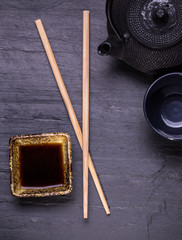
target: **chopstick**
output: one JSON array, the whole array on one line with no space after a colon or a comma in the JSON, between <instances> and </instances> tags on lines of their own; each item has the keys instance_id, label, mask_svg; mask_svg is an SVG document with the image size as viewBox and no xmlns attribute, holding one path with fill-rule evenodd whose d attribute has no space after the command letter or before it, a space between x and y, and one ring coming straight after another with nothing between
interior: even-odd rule
<instances>
[{"instance_id":1,"label":"chopstick","mask_svg":"<svg viewBox=\"0 0 182 240\"><path fill-rule=\"evenodd\" d=\"M82 84L83 88L82 93L82 122L83 142L83 216L84 218L88 218L88 161L89 141L89 11L84 10L83 13L83 75Z\"/></svg>"},{"instance_id":2,"label":"chopstick","mask_svg":"<svg viewBox=\"0 0 182 240\"><path fill-rule=\"evenodd\" d=\"M77 138L82 149L83 146L82 135L81 129L79 124L74 110L70 99L66 88L60 72L55 58L48 39L44 28L41 20L39 19L35 21L36 25L43 45L46 53L56 81L61 94L67 110ZM94 182L99 195L102 203L104 207L106 214L110 214L110 211L103 191L99 180L94 166L91 157L89 153L89 159L88 166Z\"/></svg>"}]
</instances>

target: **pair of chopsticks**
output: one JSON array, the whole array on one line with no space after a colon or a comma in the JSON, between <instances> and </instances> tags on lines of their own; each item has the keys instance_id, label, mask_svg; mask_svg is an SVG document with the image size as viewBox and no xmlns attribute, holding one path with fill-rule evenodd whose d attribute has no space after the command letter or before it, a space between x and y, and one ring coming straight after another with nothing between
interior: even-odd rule
<instances>
[{"instance_id":1,"label":"pair of chopsticks","mask_svg":"<svg viewBox=\"0 0 182 240\"><path fill-rule=\"evenodd\" d=\"M83 35L83 86L84 84L83 91L84 99L87 99L87 103L84 102L83 105L83 135L74 110L66 88L59 69L51 47L44 28L41 20L39 19L35 21L41 40L48 58L51 67L59 89L61 94L67 110L73 127L78 140L81 147L83 151L83 156L84 162L83 166L84 172L84 178L83 187L84 191L83 196L84 201L85 201L83 205L84 209L84 217L87 217L88 207L88 167L92 177L99 195L102 203L104 207L106 214L111 214L103 191L99 180L94 166L90 155L88 152L88 140L86 143L86 139L88 139L88 130L89 130L88 126L89 122L88 118L89 106L89 90L88 92L89 84L89 18L88 12L83 11L83 18L84 21L83 26L84 28Z\"/></svg>"}]
</instances>

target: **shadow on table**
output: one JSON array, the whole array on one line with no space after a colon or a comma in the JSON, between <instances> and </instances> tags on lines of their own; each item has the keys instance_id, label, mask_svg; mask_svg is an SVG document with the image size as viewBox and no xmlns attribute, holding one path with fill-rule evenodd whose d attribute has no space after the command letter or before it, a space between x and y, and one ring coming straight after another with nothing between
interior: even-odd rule
<instances>
[{"instance_id":1,"label":"shadow on table","mask_svg":"<svg viewBox=\"0 0 182 240\"><path fill-rule=\"evenodd\" d=\"M143 82L143 83L148 85L152 84L153 81L155 81L156 77L150 74L146 74L139 71L135 69L134 69L125 63L121 61L116 59L112 59L111 63L111 67L112 71L118 72L116 73L120 75L124 74L137 80L138 81Z\"/></svg>"},{"instance_id":2,"label":"shadow on table","mask_svg":"<svg viewBox=\"0 0 182 240\"><path fill-rule=\"evenodd\" d=\"M158 152L164 159L166 163L170 164L170 166L178 166L182 167L182 141L176 141L168 140L160 136L156 133L151 130L148 133L148 137L147 141L150 143L153 150Z\"/></svg>"},{"instance_id":3,"label":"shadow on table","mask_svg":"<svg viewBox=\"0 0 182 240\"><path fill-rule=\"evenodd\" d=\"M174 67L169 69L165 69L159 70L155 73L151 73L149 74L143 73L131 67L125 63L120 60L116 59L113 58L111 61L111 67L112 71L116 71L119 74L123 74L123 73L136 79L139 81L150 85L151 84L157 79L162 76L169 73L176 72L181 72L181 65L179 66Z\"/></svg>"},{"instance_id":4,"label":"shadow on table","mask_svg":"<svg viewBox=\"0 0 182 240\"><path fill-rule=\"evenodd\" d=\"M41 197L32 197L18 198L16 199L17 203L18 204L24 206L29 206L27 205L36 206L54 206L66 203L72 202L73 200L72 194L71 194L67 196L57 196Z\"/></svg>"}]
</instances>

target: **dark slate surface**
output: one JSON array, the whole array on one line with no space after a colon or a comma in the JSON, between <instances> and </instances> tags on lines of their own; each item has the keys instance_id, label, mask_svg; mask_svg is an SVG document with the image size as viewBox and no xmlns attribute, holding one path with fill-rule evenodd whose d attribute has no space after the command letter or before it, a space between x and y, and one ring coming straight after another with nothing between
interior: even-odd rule
<instances>
[{"instance_id":1,"label":"dark slate surface","mask_svg":"<svg viewBox=\"0 0 182 240\"><path fill-rule=\"evenodd\" d=\"M151 131L144 118L142 108L143 96L150 83L143 75L135 72L119 62L109 57L101 57L97 55L96 49L98 45L106 36L105 2L101 0L79 0L75 1L41 0L30 1L18 0L0 1L0 147L0 239L13 240L52 239L57 240L82 239L86 238L92 240L112 239L133 240L182 240L182 144L170 142L161 138ZM74 183L74 190L70 196L62 197L35 199L17 199L12 196L10 190L9 158L8 145L9 138L14 135L58 131L69 132L72 139ZM82 9L89 9L91 13L91 31L90 96L90 150L101 182L111 210L111 216L106 216L91 177L89 183L89 219L85 222L82 218L82 154L70 122L36 29L34 22L38 17L42 19L78 118L81 124L82 35Z\"/></svg>"}]
</instances>

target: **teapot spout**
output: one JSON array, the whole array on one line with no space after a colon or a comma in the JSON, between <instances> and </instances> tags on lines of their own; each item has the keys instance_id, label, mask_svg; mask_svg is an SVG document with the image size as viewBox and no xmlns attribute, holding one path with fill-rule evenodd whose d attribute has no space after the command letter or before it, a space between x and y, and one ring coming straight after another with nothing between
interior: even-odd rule
<instances>
[{"instance_id":1,"label":"teapot spout","mask_svg":"<svg viewBox=\"0 0 182 240\"><path fill-rule=\"evenodd\" d=\"M120 47L120 50L122 46L122 42L119 38L118 40L118 37L114 35L110 35L107 39L107 40L103 42L98 46L97 50L98 54L102 56L113 55L117 54L117 53Z\"/></svg>"},{"instance_id":2,"label":"teapot spout","mask_svg":"<svg viewBox=\"0 0 182 240\"><path fill-rule=\"evenodd\" d=\"M106 40L106 41L103 42L99 45L97 50L99 55L104 56L110 55L110 54L112 47L110 42Z\"/></svg>"}]
</instances>

